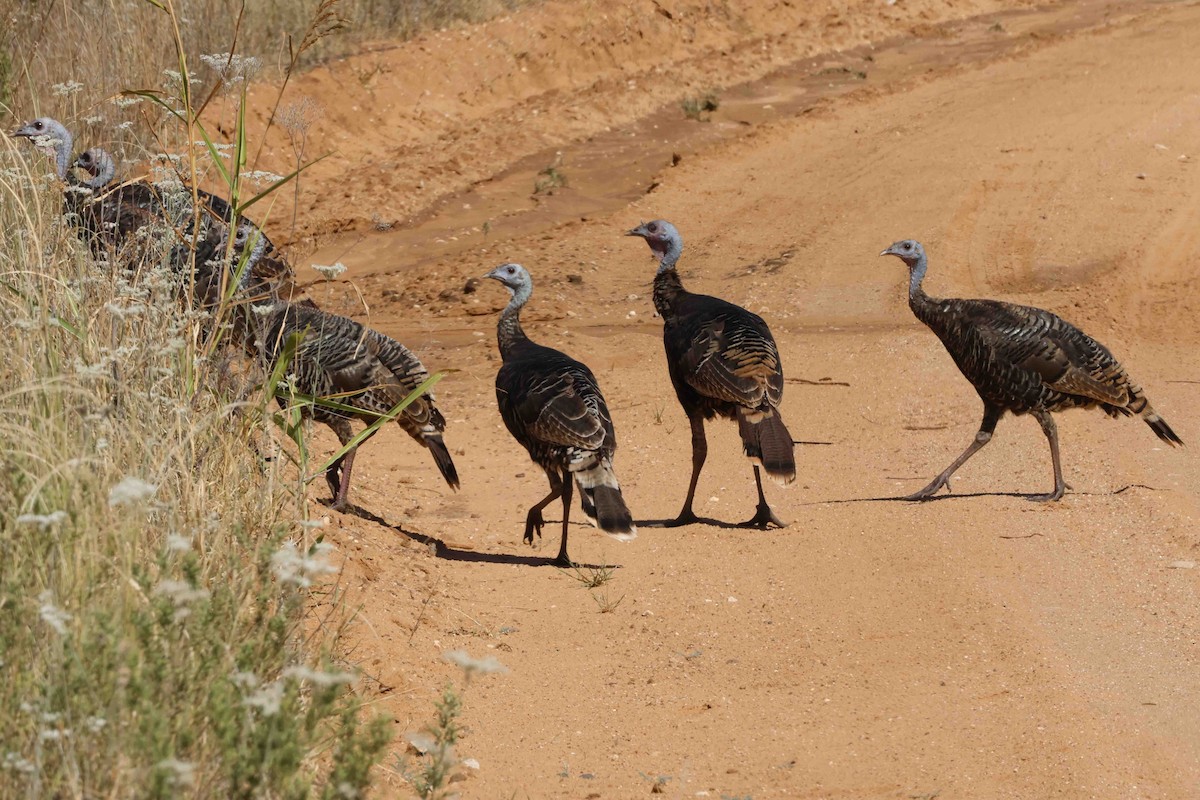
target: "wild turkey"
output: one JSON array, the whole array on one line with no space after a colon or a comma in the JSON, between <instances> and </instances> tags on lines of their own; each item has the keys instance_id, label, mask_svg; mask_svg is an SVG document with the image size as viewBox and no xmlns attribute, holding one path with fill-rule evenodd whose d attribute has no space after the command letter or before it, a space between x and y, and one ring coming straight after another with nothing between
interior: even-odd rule
<instances>
[{"instance_id":1,"label":"wild turkey","mask_svg":"<svg viewBox=\"0 0 1200 800\"><path fill-rule=\"evenodd\" d=\"M56 173L60 180L68 181L73 141L73 136L63 124L49 117L41 117L24 124L12 133L13 138L28 138L40 150L54 158Z\"/></svg>"},{"instance_id":2,"label":"wild turkey","mask_svg":"<svg viewBox=\"0 0 1200 800\"><path fill-rule=\"evenodd\" d=\"M190 188L183 186L172 193L146 181L133 181L111 186L115 172L114 159L102 148L91 148L79 156L72 165L88 173L89 179L76 181L70 173L73 138L67 127L52 118L42 117L25 124L12 133L14 137L29 138L36 146L54 157L58 177L68 184L66 211L77 218L97 254L106 246L118 248L155 227L173 233L174 243L169 258L178 269L188 260L194 240L198 252L196 262L198 268L211 258L215 244L233 220L233 210L228 200L199 188L196 194L201 206L199 236L193 236L195 217ZM243 216L237 219L237 230L262 248L262 256L255 261L254 286L286 299L294 290L292 269L286 258L257 225Z\"/></svg>"},{"instance_id":3,"label":"wild turkey","mask_svg":"<svg viewBox=\"0 0 1200 800\"><path fill-rule=\"evenodd\" d=\"M102 165L96 164L96 170L87 180L79 181L71 170L71 157L73 137L69 130L58 121L48 117L43 117L31 121L14 131L13 136L17 138L27 138L40 150L54 159L56 176L64 183L64 214L73 224L79 220L82 210L91 200L111 179L111 173L105 177Z\"/></svg>"},{"instance_id":4,"label":"wild turkey","mask_svg":"<svg viewBox=\"0 0 1200 800\"><path fill-rule=\"evenodd\" d=\"M234 211L225 199L201 189L196 193L201 203L200 235L193 237L195 219L192 213L190 191L182 197L166 197L158 187L143 181L122 184L102 193L94 201L84 204L78 211L82 227L91 233L93 240L107 246L119 247L142 230L156 224L165 224L176 232L169 260L179 270L189 264L194 239L196 283L205 286L205 291L198 295L201 305L215 305L216 299L214 273L206 266L226 253L227 234ZM238 246L250 244L256 253L241 290L243 297L290 299L294 291L293 272L287 259L254 222L239 215L236 227ZM107 188L115 171L112 157L101 148L92 148L79 156L74 165L91 175L84 184L96 191Z\"/></svg>"},{"instance_id":5,"label":"wild turkey","mask_svg":"<svg viewBox=\"0 0 1200 800\"><path fill-rule=\"evenodd\" d=\"M363 410L353 414L314 404L302 405L302 414L330 426L343 446L353 438L352 417L370 423L401 401L429 376L418 358L400 343L357 322L304 305L278 302L253 308L254 334L248 344L268 368L277 362L291 333L303 334L287 373L297 394L332 398L339 404ZM459 489L459 476L441 435L447 423L436 406L434 394L428 391L405 408L395 420L410 436L429 449L438 468L450 488ZM333 509L345 507L357 446L329 466L325 476L333 496Z\"/></svg>"},{"instance_id":6,"label":"wild turkey","mask_svg":"<svg viewBox=\"0 0 1200 800\"><path fill-rule=\"evenodd\" d=\"M1019 415L1030 413L1037 419L1050 445L1055 484L1052 493L1029 497L1042 502L1061 499L1066 487L1062 473L1056 425L1050 413L1073 408L1099 407L1112 417L1135 414L1141 417L1160 439L1172 446L1184 443L1150 405L1143 392L1107 348L1056 315L1045 310L993 300L957 299L933 299L921 288L928 264L921 243L902 239L880 253L897 256L909 266L909 304L915 315L938 336L965 377L971 382L985 405L980 429L967 449L926 487L904 499L923 500L931 497L944 486L950 491L949 477L990 440L998 421L1007 410Z\"/></svg>"},{"instance_id":7,"label":"wild turkey","mask_svg":"<svg viewBox=\"0 0 1200 800\"><path fill-rule=\"evenodd\" d=\"M512 293L512 299L503 311L498 324L498 341L503 363L496 377L496 391L500 413L509 431L547 475L551 492L528 511L523 539L532 545L534 533L541 538L543 507L562 496L563 516L561 545L555 563L563 567L571 564L567 552L568 523L574 483L578 485L583 511L590 521L620 541L635 539L636 530L612 466L617 441L609 412L593 373L583 364L554 349L534 343L525 334L519 321L520 311L532 295L532 278L520 264L503 264L484 276L498 280Z\"/></svg>"},{"instance_id":8,"label":"wild turkey","mask_svg":"<svg viewBox=\"0 0 1200 800\"><path fill-rule=\"evenodd\" d=\"M96 147L85 151L78 156L73 165L76 169L81 169L88 174L89 178L79 183L93 191L105 189L111 182L115 175L115 165L110 155L102 148Z\"/></svg>"},{"instance_id":9,"label":"wild turkey","mask_svg":"<svg viewBox=\"0 0 1200 800\"><path fill-rule=\"evenodd\" d=\"M704 421L719 416L737 420L745 453L753 461L758 500L756 515L740 526L765 528L772 524L787 527L770 508L763 491L760 467L775 481L787 485L795 480L794 444L779 411L784 384L781 360L768 326L759 316L718 298L687 292L675 269L683 247L681 236L670 222L658 220L635 227L627 235L643 237L659 260L653 295L655 307L664 321L663 337L669 372L678 399L688 417L692 436L692 475L683 509L669 525L676 526L698 521L692 507L698 479L707 455Z\"/></svg>"}]
</instances>

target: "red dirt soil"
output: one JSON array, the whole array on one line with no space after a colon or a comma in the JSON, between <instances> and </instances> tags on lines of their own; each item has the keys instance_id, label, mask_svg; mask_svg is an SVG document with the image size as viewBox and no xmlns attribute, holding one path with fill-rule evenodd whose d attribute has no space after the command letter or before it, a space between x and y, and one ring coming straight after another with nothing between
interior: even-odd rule
<instances>
[{"instance_id":1,"label":"red dirt soil","mask_svg":"<svg viewBox=\"0 0 1200 800\"><path fill-rule=\"evenodd\" d=\"M669 797L942 798L1187 798L1200 792L1200 625L1196 450L1165 448L1142 423L1082 411L1058 417L1069 494L1058 504L1032 504L1019 495L1051 488L1050 454L1033 419L1003 419L993 442L957 475L952 496L922 505L887 500L920 488L968 444L980 421L980 402L938 341L905 307L903 264L876 255L895 239L918 237L929 251L931 294L1001 298L1051 308L1110 346L1185 442L1199 444L1196 268L1200 259L1200 7L1196 3L1070 2L1038 10L998 1L661 3L550 2L503 19L365 53L304 75L288 90L325 106L310 133L309 154L336 148L304 181L296 250L348 264L347 281L312 284L310 296L408 343L431 369L455 368L437 389L464 489L448 491L426 454L397 429L383 431L360 452L348 514L312 505L344 560L340 582L359 611L348 658L363 667L399 734L422 728L442 687L459 672L441 659L449 648L497 657L510 671L476 678L466 690L461 756L479 760L457 787L465 797L631 798L657 792ZM507 295L490 280L467 293L465 283L505 260L524 263L536 282L524 325L532 337L589 363L607 396L621 442L615 467L638 520L673 517L683 500L690 464L687 424L670 388L649 292L655 265L644 243L621 235L641 219L670 218L686 238L680 273L689 289L717 294L762 314L775 333L790 379L782 412L796 438L831 443L798 447L799 481L766 491L788 529L760 532L701 524L672 530L645 526L628 545L573 523L570 554L581 563L618 565L607 585L588 590L569 572L545 565L558 549L559 505L549 506L547 535L532 552L521 540L525 510L545 493L546 481L504 429L494 404L495 322ZM753 513L753 479L731 423L713 423L696 506L702 516L733 522ZM715 86L724 101L709 123L684 120L679 99ZM568 187L531 198L538 172L558 150ZM262 166L286 170L287 141L272 133ZM401 776L385 768L381 795L409 796Z\"/></svg>"}]
</instances>

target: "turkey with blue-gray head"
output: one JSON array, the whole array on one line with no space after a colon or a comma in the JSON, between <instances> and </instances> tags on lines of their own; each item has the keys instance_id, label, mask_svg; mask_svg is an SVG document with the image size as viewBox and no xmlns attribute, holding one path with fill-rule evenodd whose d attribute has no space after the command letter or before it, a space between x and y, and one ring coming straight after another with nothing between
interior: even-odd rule
<instances>
[{"instance_id":1,"label":"turkey with blue-gray head","mask_svg":"<svg viewBox=\"0 0 1200 800\"><path fill-rule=\"evenodd\" d=\"M354 438L351 420L358 419L369 425L397 405L430 376L415 354L395 340L346 317L324 312L310 305L279 301L249 306L240 318L250 329L243 344L260 359L266 374L272 374L280 359L288 355L288 341L294 334L301 338L283 372L294 393L332 401L338 408L316 402L298 402L301 414L331 427L343 447ZM432 391L425 391L400 412L394 421L429 452L445 481L453 489L460 488L459 476L442 436L446 423ZM365 438L330 465L324 476L333 495L332 507L339 510L347 504L351 473L358 447L365 443Z\"/></svg>"},{"instance_id":2,"label":"turkey with blue-gray head","mask_svg":"<svg viewBox=\"0 0 1200 800\"><path fill-rule=\"evenodd\" d=\"M563 518L560 548L555 563L565 567L571 564L567 551L568 521L574 486L578 486L583 510L590 522L620 541L636 537L636 528L616 476L612 463L617 443L611 416L593 373L585 365L560 351L532 342L522 329L519 314L532 295L532 278L522 265L509 263L498 266L483 277L498 280L513 295L498 321L497 336L503 363L495 379L498 406L505 426L547 475L551 492L528 511L523 540L533 545L534 533L540 538L544 522L541 511L555 499L562 497Z\"/></svg>"},{"instance_id":3,"label":"turkey with blue-gray head","mask_svg":"<svg viewBox=\"0 0 1200 800\"><path fill-rule=\"evenodd\" d=\"M943 487L950 491L949 480L956 470L989 441L1003 413L1032 414L1042 428L1050 447L1055 487L1047 494L1033 495L1030 499L1044 501L1059 500L1067 487L1062 474L1057 429L1051 413L1073 408L1100 408L1111 417L1137 415L1168 445L1183 445L1182 440L1152 408L1143 391L1105 346L1050 311L1001 301L982 299L939 299L928 296L922 286L928 264L922 243L910 239L897 241L879 254L899 257L909 267L909 305L916 317L937 335L964 376L971 382L985 405L981 427L966 450L929 484L905 499L920 500L931 498Z\"/></svg>"},{"instance_id":4,"label":"turkey with blue-gray head","mask_svg":"<svg viewBox=\"0 0 1200 800\"><path fill-rule=\"evenodd\" d=\"M745 454L752 460L758 498L756 513L742 527L787 526L768 505L763 489L761 471L780 484L792 483L796 476L793 441L780 412L784 383L781 359L773 337L765 321L752 312L722 299L686 291L676 270L683 248L682 238L673 224L661 219L639 225L626 235L643 237L658 260L653 293L655 307L664 322L663 339L669 373L679 401L690 422L692 445L692 474L685 503L677 518L666 524L681 525L699 521L692 508L698 480L707 455L704 420L722 417L737 420Z\"/></svg>"}]
</instances>

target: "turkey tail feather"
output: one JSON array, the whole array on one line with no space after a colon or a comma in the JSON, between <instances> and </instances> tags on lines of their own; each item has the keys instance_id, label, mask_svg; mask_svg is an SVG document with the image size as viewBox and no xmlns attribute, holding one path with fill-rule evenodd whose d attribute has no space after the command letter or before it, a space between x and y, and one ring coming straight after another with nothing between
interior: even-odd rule
<instances>
[{"instance_id":1,"label":"turkey tail feather","mask_svg":"<svg viewBox=\"0 0 1200 800\"><path fill-rule=\"evenodd\" d=\"M596 486L594 490L594 495L596 514L599 527L607 533L621 540L630 540L636 537L636 528L630 511L619 488L606 486Z\"/></svg>"},{"instance_id":2,"label":"turkey tail feather","mask_svg":"<svg viewBox=\"0 0 1200 800\"><path fill-rule=\"evenodd\" d=\"M1151 407L1147 406L1143 411L1141 416L1146 423L1160 439L1172 446L1183 445L1183 441L1173 430L1164 419L1155 412Z\"/></svg>"},{"instance_id":3,"label":"turkey tail feather","mask_svg":"<svg viewBox=\"0 0 1200 800\"><path fill-rule=\"evenodd\" d=\"M448 450L440 434L436 435L426 435L422 439L430 451L440 472L450 487L457 490L460 486L458 473Z\"/></svg>"},{"instance_id":4,"label":"turkey tail feather","mask_svg":"<svg viewBox=\"0 0 1200 800\"><path fill-rule=\"evenodd\" d=\"M631 513L623 497L610 461L604 457L589 468L576 471L573 475L580 490L583 509L590 522L618 540L627 541L636 538L636 530Z\"/></svg>"},{"instance_id":5,"label":"turkey tail feather","mask_svg":"<svg viewBox=\"0 0 1200 800\"><path fill-rule=\"evenodd\" d=\"M796 477L796 468L794 455L794 442L777 409L772 409L768 414L755 421L745 411L739 412L738 421L745 454L754 461L762 466L770 478L783 485L793 482Z\"/></svg>"}]
</instances>

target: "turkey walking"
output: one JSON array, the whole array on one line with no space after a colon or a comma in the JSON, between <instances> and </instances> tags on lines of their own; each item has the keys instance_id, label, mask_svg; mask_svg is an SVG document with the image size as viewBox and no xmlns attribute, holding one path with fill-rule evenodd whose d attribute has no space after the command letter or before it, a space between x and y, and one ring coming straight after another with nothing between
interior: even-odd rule
<instances>
[{"instance_id":1,"label":"turkey walking","mask_svg":"<svg viewBox=\"0 0 1200 800\"><path fill-rule=\"evenodd\" d=\"M314 403L300 406L304 415L330 426L343 446L353 438L352 417L370 424L397 404L428 378L428 373L414 354L401 344L350 319L298 304L278 302L252 310L256 332L249 345L268 366L277 362L291 333L302 333L302 339L286 372L296 393L335 400L339 404L362 410L358 413L338 410ZM402 411L395 421L413 438L428 449L449 487L459 489L459 478L442 436L446 423L431 392L424 393ZM332 508L341 509L346 503L357 445L328 467L325 476L333 496Z\"/></svg>"},{"instance_id":2,"label":"turkey walking","mask_svg":"<svg viewBox=\"0 0 1200 800\"><path fill-rule=\"evenodd\" d=\"M921 500L930 498L944 486L950 491L949 479L962 464L989 442L1000 418L1008 410L1018 415L1030 413L1037 419L1048 441L1053 464L1054 490L1047 494L1030 496L1033 501L1060 500L1066 487L1062 473L1056 425L1050 413L1073 408L1100 408L1111 417L1139 415L1161 440L1172 446L1184 443L1150 405L1143 392L1107 348L1055 314L1041 309L992 300L931 298L921 287L927 268L926 254L920 242L902 239L880 253L899 257L910 268L909 304L915 315L938 336L965 377L971 382L985 405L980 429L967 449L926 487L904 499Z\"/></svg>"},{"instance_id":3,"label":"turkey walking","mask_svg":"<svg viewBox=\"0 0 1200 800\"><path fill-rule=\"evenodd\" d=\"M629 231L627 235L643 237L659 260L653 294L655 307L664 321L663 337L669 372L678 399L688 417L692 436L692 475L683 509L669 525L681 525L699 521L693 511L694 494L708 452L703 422L718 416L737 420L745 453L753 461L758 500L756 515L740 526L765 528L772 524L787 527L771 510L763 491L761 469L782 485L795 481L794 443L779 413L784 381L780 357L768 326L760 317L740 307L717 298L686 291L675 269L684 244L674 225L659 219Z\"/></svg>"},{"instance_id":4,"label":"turkey walking","mask_svg":"<svg viewBox=\"0 0 1200 800\"><path fill-rule=\"evenodd\" d=\"M504 264L484 276L498 280L513 294L510 302L502 312L498 325L498 341L503 363L495 379L499 410L507 428L548 476L551 492L528 511L524 539L532 545L535 531L540 539L543 525L542 508L561 496L563 507L562 537L556 563L563 567L571 564L567 554L568 522L574 484L578 484L583 510L589 521L619 540L631 540L637 535L632 516L624 499L611 463L617 443L611 418L595 377L585 365L556 350L532 342L520 327L520 311L532 295L532 279L520 264Z\"/></svg>"}]
</instances>

